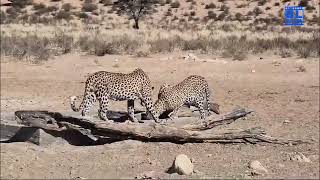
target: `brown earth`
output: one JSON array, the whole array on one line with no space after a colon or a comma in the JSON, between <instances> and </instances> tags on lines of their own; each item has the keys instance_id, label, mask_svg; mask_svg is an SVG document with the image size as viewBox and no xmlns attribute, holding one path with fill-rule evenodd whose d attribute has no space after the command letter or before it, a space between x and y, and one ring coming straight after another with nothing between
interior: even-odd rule
<instances>
[{"instance_id":1,"label":"brown earth","mask_svg":"<svg viewBox=\"0 0 320 180\"><path fill-rule=\"evenodd\" d=\"M176 155L183 153L194 159L194 166L198 172L189 178L248 178L250 174L248 163L253 160L257 160L268 169L268 173L252 178L310 178L319 179L319 61L315 59L281 59L268 54L261 56L250 56L246 61L235 61L203 55L199 55L200 61L188 61L180 58L180 53L155 55L150 57L142 58L127 56L107 56L101 57L73 54L58 57L42 64L34 65L27 63L15 62L6 58L1 58L1 111L6 112L24 109L40 109L54 111L70 111L68 97L72 95L82 95L86 78L89 73L101 70L116 72L129 72L138 67L144 69L150 77L155 88L153 95L155 100L159 86L163 83L177 83L189 75L196 74L204 76L208 81L214 93L213 100L219 104L222 112L230 110L237 105L253 109L256 114L245 120L241 120L223 128L242 129L258 126L264 127L271 136L282 138L312 140L312 145L285 146L265 144L261 145L241 144L219 144L203 143L199 144L145 143L134 141L126 141L103 145L82 147L65 144L52 144L46 147L42 147L27 143L19 143L1 144L1 178L74 178L78 177L87 178L132 178L146 171L165 172L171 165ZM289 157L292 152L300 152L310 159L312 163L291 161ZM125 102L112 102L111 109L118 110L126 110ZM166 175L161 177L172 178L187 178L186 176ZM307 71L299 73L299 67L304 67ZM91 111L92 115L97 112L96 108Z\"/></svg>"}]
</instances>

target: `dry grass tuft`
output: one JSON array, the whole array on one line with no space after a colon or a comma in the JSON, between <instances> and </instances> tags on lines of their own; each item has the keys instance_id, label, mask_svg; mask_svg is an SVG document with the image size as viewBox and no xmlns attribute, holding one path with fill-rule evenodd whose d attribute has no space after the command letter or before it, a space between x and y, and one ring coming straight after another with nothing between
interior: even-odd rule
<instances>
[{"instance_id":1,"label":"dry grass tuft","mask_svg":"<svg viewBox=\"0 0 320 180\"><path fill-rule=\"evenodd\" d=\"M30 59L45 60L51 57L75 51L80 51L98 56L102 56L106 54L126 54L135 55L141 57L146 57L154 53L165 53L177 51L196 51L209 54L218 54L224 57L236 60L245 60L247 54L254 54L272 51L284 58L296 55L302 58L315 57L319 57L320 37L319 32L305 29L295 30L287 29L277 32L264 32L263 37L261 32L254 32L242 30L234 30L238 27L232 24L216 23L216 30L196 30L184 31L172 30L170 31L155 29L137 31L128 29L123 31L115 30L98 29L93 30L87 27L81 30L70 27L70 29L55 28L49 29L49 26L36 26L24 27L11 25L1 29L1 55L15 57L19 59ZM34 33L34 28L37 28L37 34Z\"/></svg>"}]
</instances>

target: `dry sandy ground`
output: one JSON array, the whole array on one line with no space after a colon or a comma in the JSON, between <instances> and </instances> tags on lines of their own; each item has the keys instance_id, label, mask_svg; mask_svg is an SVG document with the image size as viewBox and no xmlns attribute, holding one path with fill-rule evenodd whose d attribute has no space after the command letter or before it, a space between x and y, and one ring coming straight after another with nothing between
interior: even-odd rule
<instances>
[{"instance_id":1,"label":"dry sandy ground","mask_svg":"<svg viewBox=\"0 0 320 180\"><path fill-rule=\"evenodd\" d=\"M199 172L189 178L248 178L249 172L248 163L252 160L258 160L269 170L264 176L256 176L252 178L319 178L319 61L315 59L280 59L268 54L264 55L262 60L257 57L250 56L247 61L235 61L199 55L200 59L206 59L206 62L200 61L187 61L179 58L180 53L165 55L156 55L146 58L140 58L125 56L110 56L98 57L75 54L57 57L43 64L33 65L27 63L15 62L2 58L1 63L1 112L23 109L39 109L57 111L71 111L68 102L69 95L82 95L84 88L84 81L88 74L100 70L104 70L116 72L129 72L138 66L146 71L150 77L155 88L154 98L161 83L177 83L189 75L196 74L206 77L214 93L214 101L220 104L222 112L228 111L238 105L255 110L255 115L230 125L226 128L245 128L260 126L266 129L268 134L276 137L298 139L312 140L312 144L295 146L236 144L214 144L206 143L198 144L144 143L133 141L127 141L97 146L83 147L64 144L55 144L45 147L41 147L27 143L21 143L1 144L1 178L73 178L77 177L90 178L133 178L140 173L153 170L159 172L163 172L170 167L175 156L180 153L186 154L194 159L195 168ZM301 152L312 161L311 163L291 161L289 157L292 152ZM113 102L110 109L127 110L124 102ZM299 66L304 66L307 72L298 72ZM166 177L179 178L178 174ZM92 113L97 113L93 108Z\"/></svg>"}]
</instances>

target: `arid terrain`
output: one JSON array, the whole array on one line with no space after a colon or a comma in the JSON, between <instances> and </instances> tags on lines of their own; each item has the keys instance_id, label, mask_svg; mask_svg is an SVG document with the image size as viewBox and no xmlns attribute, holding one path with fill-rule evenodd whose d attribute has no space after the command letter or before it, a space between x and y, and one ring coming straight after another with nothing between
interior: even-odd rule
<instances>
[{"instance_id":1,"label":"arid terrain","mask_svg":"<svg viewBox=\"0 0 320 180\"><path fill-rule=\"evenodd\" d=\"M1 58L1 111L6 112L18 110L37 109L56 111L71 111L68 99L69 95L82 95L86 76L90 73L100 70L105 70L115 72L129 72L138 67L144 69L150 77L155 88L154 99L161 83L177 83L187 76L193 74L203 75L207 80L214 93L212 100L221 105L221 111L225 112L232 109L238 105L255 110L255 114L245 120L241 120L227 127L237 129L259 126L265 128L270 135L281 138L294 139L312 140L312 144L308 145L286 146L266 144L262 145L240 144L219 144L203 143L199 144L143 143L136 141L127 141L97 146L82 147L63 144L55 144L45 147L41 147L27 143L19 143L1 144L1 178L74 178L78 177L87 178L132 178L146 171L154 171L163 173L170 167L175 156L179 153L183 153L194 159L195 169L200 172L191 176L168 175L162 177L184 178L251 178L248 164L251 160L259 160L269 172L262 176L253 176L252 178L319 178L319 61L314 58L305 59L291 58L280 59L271 55L251 56L244 61L238 61L205 55L198 55L199 61L190 61L180 58L185 53L172 53L170 54L156 54L149 57L139 58L131 56L109 55L103 57L75 54L60 56L41 64L34 65L29 63L15 62L5 58ZM294 161L290 160L290 153L300 152L310 159L311 163ZM126 110L125 102L112 102L111 109L120 110ZM95 114L97 110L93 109L90 114ZM305 71L301 72L301 67L305 67Z\"/></svg>"},{"instance_id":2,"label":"arid terrain","mask_svg":"<svg viewBox=\"0 0 320 180\"><path fill-rule=\"evenodd\" d=\"M319 59L320 55L319 10L319 1L315 0L290 1L284 0L241 0L237 1L225 0L159 0L146 15L139 19L140 29L134 28L134 19L124 13L120 13L112 0L1 0L0 6L1 64L1 113L12 113L18 110L44 110L60 112L72 112L69 102L69 96L83 96L86 77L97 71L104 71L128 73L139 67L148 74L154 87L152 101L156 100L160 86L165 83L176 84L190 75L200 75L206 78L213 93L211 100L220 105L221 113L228 112L237 107L243 107L255 112L231 124L220 127L216 130L242 130L254 127L262 127L269 136L283 139L304 140L311 144L290 145L235 143L192 143L178 144L166 142L143 142L132 140L121 141L97 146L73 146L60 139L53 143L39 146L25 142L1 143L0 179L69 179L73 178L92 179L132 179L153 171L153 178L172 179L201 178L214 179L238 178L271 179L319 179L319 127ZM284 5L299 5L305 8L305 23L303 27L283 27ZM191 158L195 171L191 176L166 173L176 156L182 153ZM126 102L111 101L110 110L127 111ZM267 170L262 173L253 172L249 165L255 159ZM90 116L97 116L98 103L90 112ZM142 108L137 101L137 109Z\"/></svg>"}]
</instances>

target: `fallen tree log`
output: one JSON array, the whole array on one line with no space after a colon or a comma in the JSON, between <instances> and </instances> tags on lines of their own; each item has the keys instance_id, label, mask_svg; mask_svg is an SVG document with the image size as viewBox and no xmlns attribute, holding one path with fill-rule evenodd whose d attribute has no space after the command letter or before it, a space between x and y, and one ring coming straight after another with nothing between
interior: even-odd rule
<instances>
[{"instance_id":1,"label":"fallen tree log","mask_svg":"<svg viewBox=\"0 0 320 180\"><path fill-rule=\"evenodd\" d=\"M261 128L252 128L245 130L220 132L215 132L213 128L225 124L229 124L240 118L252 112L239 107L232 112L208 118L203 124L201 122L179 126L170 122L168 123L158 124L150 120L143 123L135 123L128 121L122 123L118 123L110 121L105 122L94 118L89 119L82 117L76 117L63 115L55 112L41 111L18 111L15 113L17 118L19 118L23 124L27 124L30 126L57 131L75 130L97 142L101 141L104 139L110 139L115 141L131 139L143 141L152 141L157 142L162 141L178 143L195 142L239 142L262 143L260 142L279 144L295 144L308 143L307 141L295 140L282 140L266 135L265 131ZM51 122L50 126L48 126L47 122ZM118 111L117 113L121 115Z\"/></svg>"}]
</instances>

